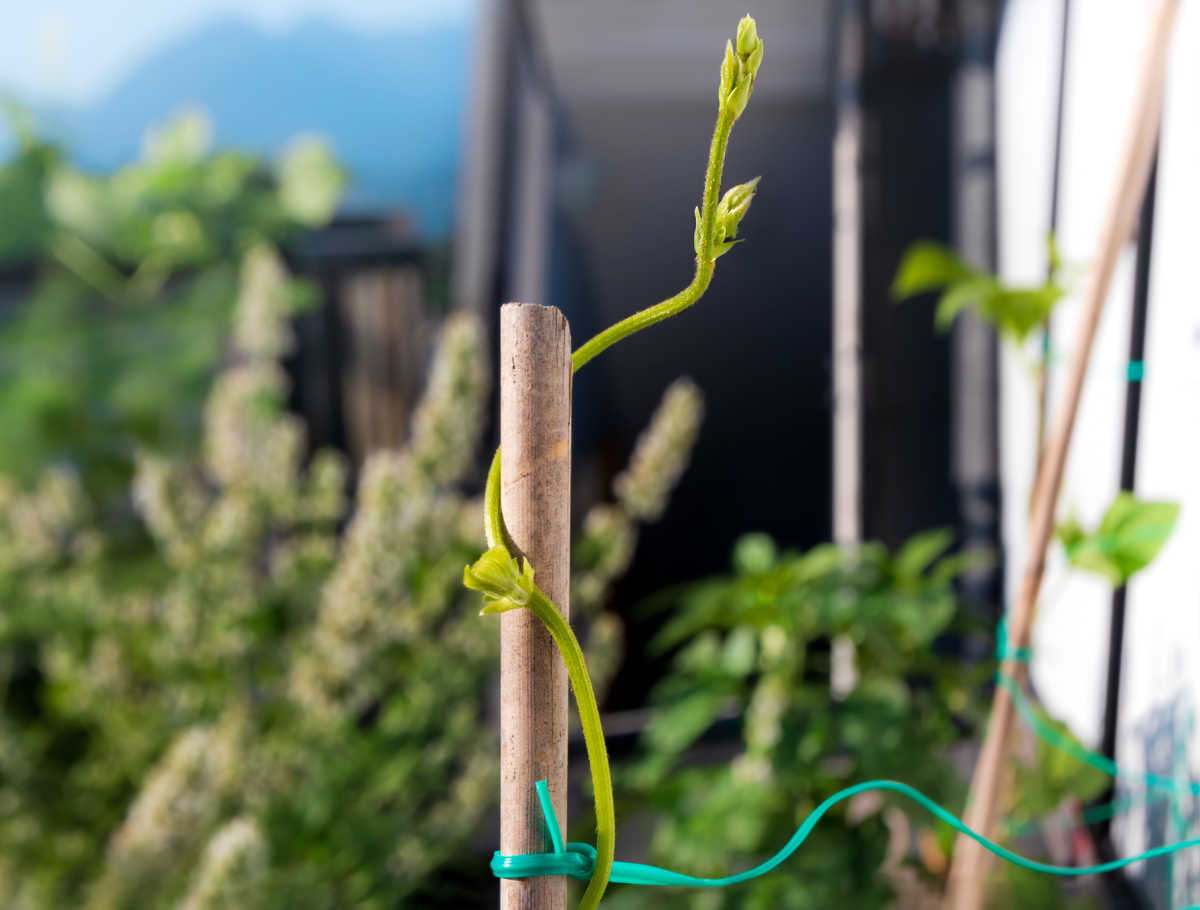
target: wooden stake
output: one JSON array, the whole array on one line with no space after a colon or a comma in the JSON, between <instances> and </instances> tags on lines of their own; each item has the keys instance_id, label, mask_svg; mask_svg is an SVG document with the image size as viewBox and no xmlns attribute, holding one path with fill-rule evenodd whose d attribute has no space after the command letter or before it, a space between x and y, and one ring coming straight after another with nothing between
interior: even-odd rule
<instances>
[{"instance_id":1,"label":"wooden stake","mask_svg":"<svg viewBox=\"0 0 1200 910\"><path fill-rule=\"evenodd\" d=\"M569 585L571 412L571 344L568 324L559 309L528 304L505 304L500 316L501 508L514 543L535 570L536 583L567 616ZM501 852L512 855L549 851L543 818L535 790L535 781L546 779L560 820L566 822L568 683L565 667L548 632L529 610L514 610L501 615ZM501 910L565 910L568 895L565 876L500 881Z\"/></svg>"},{"instance_id":2,"label":"wooden stake","mask_svg":"<svg viewBox=\"0 0 1200 910\"><path fill-rule=\"evenodd\" d=\"M1056 505L1092 345L1116 260L1131 232L1145 190L1162 111L1167 51L1179 0L1162 0L1155 14L1143 56L1133 118L1125 142L1116 184L1104 224L1099 247L1081 294L1082 311L1060 405L1043 459L1034 491L1029 551L1018 597L1010 613L1009 631L1011 648L1028 646L1048 547L1053 533ZM1007 764L1009 741L1014 707L1006 689L997 686L985 738L972 781L965 823L977 832L988 833L993 828L1002 776ZM960 834L956 841L945 905L949 910L982 910L989 856L976 842ZM1020 682L1024 682L1024 665L1008 659L1002 670Z\"/></svg>"}]
</instances>

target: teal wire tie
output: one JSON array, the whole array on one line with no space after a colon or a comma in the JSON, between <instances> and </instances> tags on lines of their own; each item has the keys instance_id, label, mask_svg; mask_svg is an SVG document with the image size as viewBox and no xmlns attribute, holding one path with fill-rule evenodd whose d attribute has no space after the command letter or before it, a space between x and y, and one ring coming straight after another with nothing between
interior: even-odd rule
<instances>
[{"instance_id":1,"label":"teal wire tie","mask_svg":"<svg viewBox=\"0 0 1200 910\"><path fill-rule=\"evenodd\" d=\"M958 832L971 838L998 857L1027 870L1063 877L1076 877L1107 872L1136 863L1200 846L1200 837L1150 849L1134 856L1085 867L1066 867L1047 864L1021 856L971 829L954 815L909 785L889 780L874 780L847 787L830 796L812 811L781 850L763 863L740 873L720 878L704 878L683 874L651 865L614 861L610 882L650 886L683 886L713 888L735 885L767 874L787 860L805 841L822 817L836 804L865 791L887 791L906 797ZM564 875L583 880L590 879L595 856L595 849L589 844L576 842L564 843L545 780L535 784L555 852L514 856L495 853L490 867L497 878L523 878Z\"/></svg>"},{"instance_id":2,"label":"teal wire tie","mask_svg":"<svg viewBox=\"0 0 1200 910\"><path fill-rule=\"evenodd\" d=\"M1041 355L1044 364L1052 366L1060 365L1065 359L1065 352L1054 349L1049 345L1048 336L1044 334L1041 349ZM1127 382L1142 382L1145 377L1145 362L1141 360L1128 360L1124 365Z\"/></svg>"},{"instance_id":3,"label":"teal wire tie","mask_svg":"<svg viewBox=\"0 0 1200 910\"><path fill-rule=\"evenodd\" d=\"M1006 616L1002 615L998 622L996 632L996 643L995 656L996 660L1001 662L1008 660L1027 664L1031 658L1031 649L1027 647L1011 648L1007 632Z\"/></svg>"}]
</instances>

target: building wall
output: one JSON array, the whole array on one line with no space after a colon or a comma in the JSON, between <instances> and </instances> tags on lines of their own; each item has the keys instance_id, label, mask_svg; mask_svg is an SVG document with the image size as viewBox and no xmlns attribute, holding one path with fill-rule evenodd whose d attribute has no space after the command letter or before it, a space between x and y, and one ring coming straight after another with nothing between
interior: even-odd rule
<instances>
[{"instance_id":1,"label":"building wall","mask_svg":"<svg viewBox=\"0 0 1200 910\"><path fill-rule=\"evenodd\" d=\"M1174 533L1150 569L1131 586L1127 609L1117 761L1131 769L1146 769L1148 739L1162 731L1153 718L1181 699L1195 706L1200 699L1200 584L1194 565L1200 546L1200 437L1200 312L1194 278L1195 235L1194 211L1200 190L1195 164L1200 158L1200 8L1184 2L1176 28L1161 145L1136 489L1139 497L1180 501L1183 509ZM1059 240L1064 258L1079 275L1094 254L1132 104L1137 68L1153 5L1112 0L1073 0L1068 56ZM1040 281L1043 271L1061 4L1038 0L1012 0L999 58L1002 273L1010 280ZM1060 547L1052 549L1034 636L1033 680L1049 711L1067 722L1084 743L1097 744L1101 730L1108 645L1110 589L1102 580L1066 570ZM1061 512L1094 527L1113 498L1118 486L1135 249L1131 242L1121 254L1096 340L1060 502ZM1033 467L1034 401L1025 361L1010 352L1005 355L1001 395L1006 544L1010 553L1010 591L1021 571L1026 544L1027 500ZM1056 367L1052 370L1051 409L1053 413L1080 304L1074 297L1064 301L1054 321ZM1154 845L1151 820L1140 809L1116 821L1119 854ZM1200 771L1195 726L1188 740L1190 776Z\"/></svg>"}]
</instances>

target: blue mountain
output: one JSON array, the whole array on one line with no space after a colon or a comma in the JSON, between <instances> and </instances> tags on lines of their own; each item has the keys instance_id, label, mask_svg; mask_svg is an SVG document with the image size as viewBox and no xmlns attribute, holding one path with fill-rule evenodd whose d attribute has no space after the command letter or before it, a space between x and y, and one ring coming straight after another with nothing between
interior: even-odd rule
<instances>
[{"instance_id":1,"label":"blue mountain","mask_svg":"<svg viewBox=\"0 0 1200 910\"><path fill-rule=\"evenodd\" d=\"M59 111L54 118L75 159L88 169L110 170L137 157L146 128L163 122L187 106L201 108L211 116L217 146L235 146L268 155L276 153L298 132L315 132L327 137L339 162L349 170L352 180L346 204L349 209L403 209L412 215L421 234L435 237L447 234L453 210L469 63L469 33L466 27L437 27L365 34L315 20L281 33L270 33L240 22L218 23L198 31L144 60L104 98L86 107Z\"/></svg>"}]
</instances>

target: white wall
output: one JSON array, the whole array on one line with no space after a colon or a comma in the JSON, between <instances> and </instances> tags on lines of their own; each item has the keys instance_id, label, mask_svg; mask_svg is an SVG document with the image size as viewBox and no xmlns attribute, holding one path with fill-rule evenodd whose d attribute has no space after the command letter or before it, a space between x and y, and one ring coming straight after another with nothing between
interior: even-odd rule
<instances>
[{"instance_id":1,"label":"white wall","mask_svg":"<svg viewBox=\"0 0 1200 910\"><path fill-rule=\"evenodd\" d=\"M1138 495L1179 501L1184 506L1174 534L1152 566L1131 588L1127 611L1118 762L1132 768L1144 767L1145 727L1150 714L1181 696L1184 706L1200 706L1200 219L1200 1L1183 0L1170 61L1157 201L1137 484ZM1069 41L1058 237L1065 260L1083 271L1095 248L1114 178L1152 4L1141 0L1073 0ZM1000 268L1008 280L1037 282L1044 274L1061 10L1060 0L1011 0L998 60ZM1102 719L1111 591L1104 582L1066 570L1058 547L1050 560L1034 636L1033 680L1042 702L1088 744L1097 745ZM1085 525L1096 523L1114 496L1118 484L1134 256L1130 242L1116 270L1092 358L1060 504L1061 513L1075 512ZM1001 368L1001 433L1005 541L1009 557L1007 587L1015 592L1025 555L1028 493L1032 475L1035 399L1023 358L1006 351ZM1078 299L1064 300L1054 320L1055 347L1061 360L1052 373L1052 414L1079 308ZM1135 812L1117 825L1121 852L1142 848L1144 818ZM1200 742L1193 728L1191 774L1200 774Z\"/></svg>"}]
</instances>

